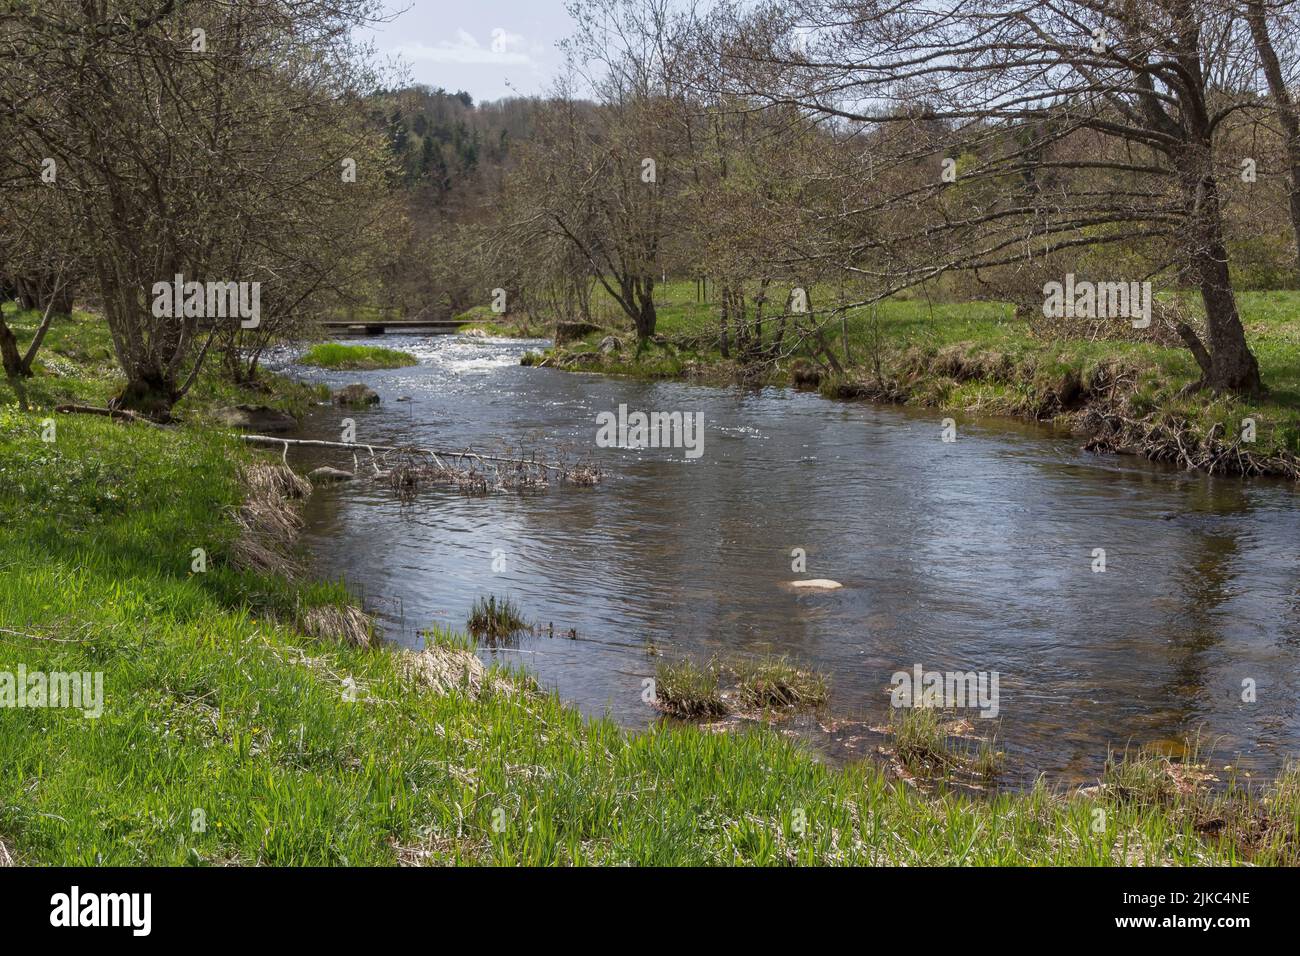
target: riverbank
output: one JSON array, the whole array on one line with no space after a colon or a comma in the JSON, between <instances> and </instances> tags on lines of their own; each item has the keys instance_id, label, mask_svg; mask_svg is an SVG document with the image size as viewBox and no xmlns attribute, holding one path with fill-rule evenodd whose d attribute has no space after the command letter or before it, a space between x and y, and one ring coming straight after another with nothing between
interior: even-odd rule
<instances>
[{"instance_id":1,"label":"riverbank","mask_svg":"<svg viewBox=\"0 0 1300 956\"><path fill-rule=\"evenodd\" d=\"M722 863L1027 864L1296 863L1300 857L1300 774L1285 772L1272 790L1250 789L1225 769L1154 757L1116 763L1097 790L1055 794L1046 787L988 798L915 787L872 763L834 770L769 727L722 734L673 725L630 734L607 720L588 720L520 675L484 669L463 639L437 634L424 654L376 648L331 624L349 616L344 588L292 576L292 562L249 560L284 548L272 531L293 513L265 491L295 494L299 486L226 432L203 424L208 404L242 397L221 381L204 381L183 409L187 423L167 429L50 412L59 401L101 402L116 384L93 319L58 324L27 392L36 408L21 413L0 385L0 670L103 673L103 714L93 719L65 709L13 708L0 713L0 854L30 864ZM310 391L272 379L260 400L288 409ZM1213 793L1197 785L1199 774L1213 772L1227 788ZM263 547L247 548L250 526Z\"/></svg>"},{"instance_id":2,"label":"riverbank","mask_svg":"<svg viewBox=\"0 0 1300 956\"><path fill-rule=\"evenodd\" d=\"M1186 391L1199 375L1193 358L1185 348L1148 342L1097 338L1040 339L1005 304L984 302L944 303L922 299L889 301L872 310L853 311L824 327L824 338L840 357L838 371L817 358L809 341L795 347L792 327L785 330L780 360L760 366L738 362L734 342L728 358L718 348L716 307L700 301L693 283L665 284L657 337L639 347L629 332L601 328L529 358L529 362L563 369L713 383L773 384L820 389L827 397L899 403L961 414L1014 417L1052 423L1070 430L1093 450L1130 453L1213 474L1273 475L1300 479L1300 338L1292 319L1300 307L1300 292L1247 292L1238 296L1242 317L1270 394L1258 401ZM775 320L767 318L763 332L770 346L777 331ZM614 326L613 312L601 313Z\"/></svg>"}]
</instances>

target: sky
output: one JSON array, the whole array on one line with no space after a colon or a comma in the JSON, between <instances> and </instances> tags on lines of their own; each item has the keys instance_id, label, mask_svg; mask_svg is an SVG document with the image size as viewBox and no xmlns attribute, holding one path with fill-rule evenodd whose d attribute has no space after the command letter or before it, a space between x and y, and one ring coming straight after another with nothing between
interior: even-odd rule
<instances>
[{"instance_id":1,"label":"sky","mask_svg":"<svg viewBox=\"0 0 1300 956\"><path fill-rule=\"evenodd\" d=\"M455 91L464 89L478 102L510 96L544 95L564 62L556 43L573 33L574 24L565 8L565 0L389 0L389 11L400 11L394 21L375 27L375 46L382 55L401 57L413 82Z\"/></svg>"}]
</instances>

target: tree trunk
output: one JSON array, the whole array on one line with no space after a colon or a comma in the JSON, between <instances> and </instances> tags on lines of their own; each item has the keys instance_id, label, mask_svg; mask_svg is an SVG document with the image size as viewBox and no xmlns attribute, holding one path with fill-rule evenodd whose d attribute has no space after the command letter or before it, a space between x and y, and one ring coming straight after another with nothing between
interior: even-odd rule
<instances>
[{"instance_id":1,"label":"tree trunk","mask_svg":"<svg viewBox=\"0 0 1300 956\"><path fill-rule=\"evenodd\" d=\"M1218 189L1212 170L1209 149L1207 145L1191 146L1182 154L1179 171L1188 209L1188 240L1193 244L1188 253L1193 275L1199 286L1206 312L1207 340L1210 368L1202 368L1203 384L1217 391L1226 391L1255 396L1264 392L1257 362L1247 343L1237 308L1229 271Z\"/></svg>"},{"instance_id":2,"label":"tree trunk","mask_svg":"<svg viewBox=\"0 0 1300 956\"><path fill-rule=\"evenodd\" d=\"M2 357L4 373L11 381L16 378L30 376L30 371L24 370L22 357L18 349L16 337L5 321L0 317L0 357Z\"/></svg>"},{"instance_id":3,"label":"tree trunk","mask_svg":"<svg viewBox=\"0 0 1300 956\"><path fill-rule=\"evenodd\" d=\"M1247 18L1252 36L1274 103L1274 109L1283 133L1285 150L1289 169L1289 207L1293 230L1293 238L1297 247L1297 268L1300 268L1300 117L1288 90L1269 31L1263 2L1253 0L1247 6Z\"/></svg>"},{"instance_id":4,"label":"tree trunk","mask_svg":"<svg viewBox=\"0 0 1300 956\"><path fill-rule=\"evenodd\" d=\"M67 284L61 283L54 275L47 274L38 276L18 277L15 281L18 302L22 308L38 310L44 312L49 308L54 314L66 315L71 313L73 305L71 290Z\"/></svg>"},{"instance_id":5,"label":"tree trunk","mask_svg":"<svg viewBox=\"0 0 1300 956\"><path fill-rule=\"evenodd\" d=\"M646 276L641 280L638 310L634 320L638 340L645 341L654 335L657 323L657 313L653 298L654 282L653 276Z\"/></svg>"},{"instance_id":6,"label":"tree trunk","mask_svg":"<svg viewBox=\"0 0 1300 956\"><path fill-rule=\"evenodd\" d=\"M1238 313L1229 277L1225 250L1220 246L1210 246L1196 254L1195 263L1207 316L1207 336L1211 365L1204 383L1216 391L1231 391L1256 396L1264 391L1256 358L1249 349Z\"/></svg>"},{"instance_id":7,"label":"tree trunk","mask_svg":"<svg viewBox=\"0 0 1300 956\"><path fill-rule=\"evenodd\" d=\"M137 369L132 371L126 387L112 403L112 407L137 412L159 421L170 420L170 410L179 396L175 378L157 370Z\"/></svg>"},{"instance_id":8,"label":"tree trunk","mask_svg":"<svg viewBox=\"0 0 1300 956\"><path fill-rule=\"evenodd\" d=\"M730 358L729 328L729 295L727 283L722 284L722 294L720 300L720 338L719 342L721 356L725 359Z\"/></svg>"}]
</instances>

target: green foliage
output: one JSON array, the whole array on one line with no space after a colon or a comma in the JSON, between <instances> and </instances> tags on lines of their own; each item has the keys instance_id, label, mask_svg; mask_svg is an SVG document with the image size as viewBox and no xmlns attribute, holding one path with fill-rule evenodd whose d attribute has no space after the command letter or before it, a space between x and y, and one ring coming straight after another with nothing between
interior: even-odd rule
<instances>
[{"instance_id":1,"label":"green foliage","mask_svg":"<svg viewBox=\"0 0 1300 956\"><path fill-rule=\"evenodd\" d=\"M499 600L494 594L486 598L480 597L475 601L467 618L467 628L474 637L490 641L507 640L526 629L527 625L517 605L508 597Z\"/></svg>"},{"instance_id":2,"label":"green foliage","mask_svg":"<svg viewBox=\"0 0 1300 956\"><path fill-rule=\"evenodd\" d=\"M409 353L375 346L329 342L313 345L305 351L299 360L302 364L324 368L344 370L369 370L395 368L418 365L418 359Z\"/></svg>"},{"instance_id":3,"label":"green foliage","mask_svg":"<svg viewBox=\"0 0 1300 956\"><path fill-rule=\"evenodd\" d=\"M1297 862L1300 776L1291 770L1266 792L1231 790L1229 828L1204 827L1203 797L1141 798L1151 787L1058 796L1043 788L979 800L945 791L921 795L868 763L836 770L771 728L713 734L666 724L631 734L607 720L587 720L556 697L505 677L478 693L437 693L411 679L400 653L315 641L292 627L298 607L348 603L342 588L238 571L229 564L230 514L243 498L236 469L251 454L229 435L190 424L165 431L87 416L58 416L55 442L41 441L46 412L24 413L5 406L0 417L0 670L102 671L106 706L97 720L63 709L11 709L0 714L0 841L20 863L76 865L384 865L396 863L717 865L722 864L1093 865ZM660 668L658 690L683 701L717 702L717 670ZM466 641L432 633L430 643L465 654ZM192 571L192 549L207 550L207 571ZM102 333L79 344L88 357L103 347ZM92 368L78 365L74 375L94 383ZM51 387L39 372L32 390Z\"/></svg>"},{"instance_id":4,"label":"green foliage","mask_svg":"<svg viewBox=\"0 0 1300 956\"><path fill-rule=\"evenodd\" d=\"M741 700L750 707L766 710L773 709L816 708L825 703L829 695L825 675L799 668L784 656L769 656L760 658L741 658L731 662L729 668L735 676Z\"/></svg>"},{"instance_id":5,"label":"green foliage","mask_svg":"<svg viewBox=\"0 0 1300 956\"><path fill-rule=\"evenodd\" d=\"M655 677L655 692L658 705L669 715L686 719L710 718L723 715L728 711L719 686L720 676L719 668L712 662L702 666L687 660L676 662L660 662L656 668Z\"/></svg>"}]
</instances>

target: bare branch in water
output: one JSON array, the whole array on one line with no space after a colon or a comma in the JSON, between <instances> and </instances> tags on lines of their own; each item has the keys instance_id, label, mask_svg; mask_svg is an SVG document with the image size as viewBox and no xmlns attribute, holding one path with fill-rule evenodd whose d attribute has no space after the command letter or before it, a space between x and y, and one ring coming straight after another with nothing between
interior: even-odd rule
<instances>
[{"instance_id":1,"label":"bare branch in water","mask_svg":"<svg viewBox=\"0 0 1300 956\"><path fill-rule=\"evenodd\" d=\"M451 484L466 494L482 495L499 491L533 491L545 489L555 482L590 487L602 480L605 472L590 458L571 462L562 454L549 461L539 459L535 451L527 451L522 447L505 455L487 455L468 447L457 452L414 446L385 446L311 439L291 439L257 435L242 435L243 440L253 444L280 445L287 451L289 446L327 447L369 452L368 474L363 466L356 469L356 478L385 482L404 500L411 500L425 484Z\"/></svg>"}]
</instances>

